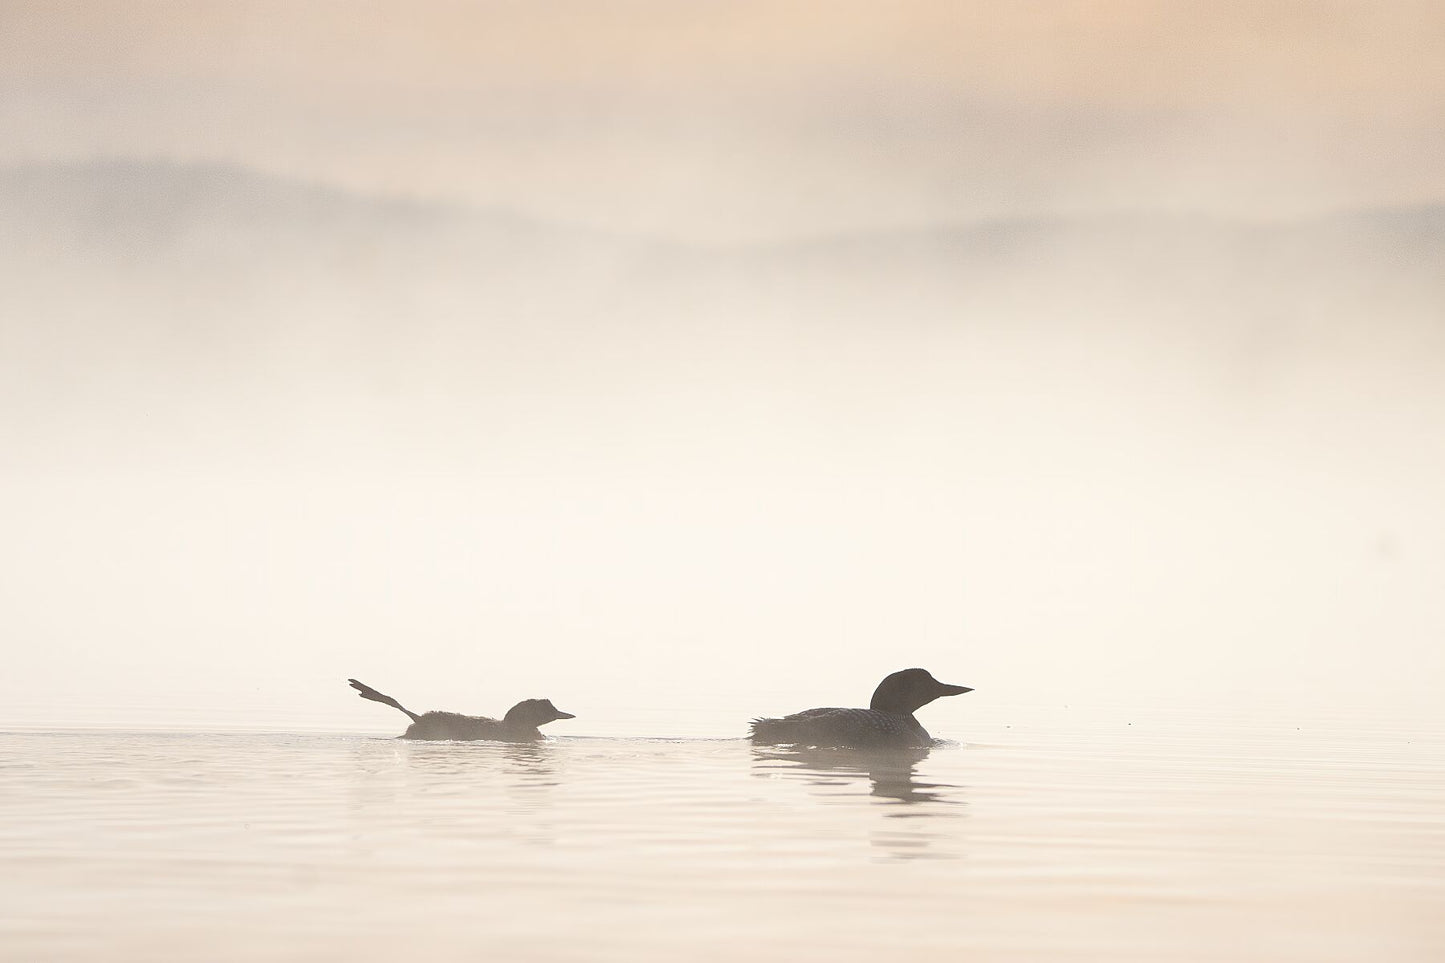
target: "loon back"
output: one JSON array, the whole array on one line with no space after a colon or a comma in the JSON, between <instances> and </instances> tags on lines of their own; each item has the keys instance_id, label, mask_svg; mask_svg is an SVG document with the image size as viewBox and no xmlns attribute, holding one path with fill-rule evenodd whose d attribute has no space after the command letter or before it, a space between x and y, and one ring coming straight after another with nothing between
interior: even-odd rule
<instances>
[{"instance_id":1,"label":"loon back","mask_svg":"<svg viewBox=\"0 0 1445 963\"><path fill-rule=\"evenodd\" d=\"M868 749L891 748L925 748L932 744L932 738L913 715L883 712L879 710L829 707L807 710L780 718L758 718L751 722L750 737L755 744L787 744Z\"/></svg>"},{"instance_id":2,"label":"loon back","mask_svg":"<svg viewBox=\"0 0 1445 963\"><path fill-rule=\"evenodd\" d=\"M422 714L399 738L421 740L455 740L459 741L482 740L515 741L509 738L502 721L492 718L466 715L450 712L433 711Z\"/></svg>"}]
</instances>

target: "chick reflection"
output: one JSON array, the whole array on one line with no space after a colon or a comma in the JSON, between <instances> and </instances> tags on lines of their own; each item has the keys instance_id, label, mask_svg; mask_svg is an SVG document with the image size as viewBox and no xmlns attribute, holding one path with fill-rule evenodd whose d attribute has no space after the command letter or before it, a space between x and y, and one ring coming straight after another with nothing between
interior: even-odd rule
<instances>
[{"instance_id":1,"label":"chick reflection","mask_svg":"<svg viewBox=\"0 0 1445 963\"><path fill-rule=\"evenodd\" d=\"M532 787L557 786L559 761L554 743L518 744L475 741L467 742L419 742L403 743L389 739L369 739L358 743L357 772L370 777L397 776L408 773L424 780L435 792L493 792L499 784Z\"/></svg>"},{"instance_id":2,"label":"chick reflection","mask_svg":"<svg viewBox=\"0 0 1445 963\"><path fill-rule=\"evenodd\" d=\"M919 748L882 751L833 748L760 748L754 750L754 766L760 769L784 769L799 772L807 784L819 788L818 794L824 796L851 795L835 791L836 787L852 785L859 777L866 776L871 784L870 795L908 804L934 803L957 806L961 801L949 797L949 791L960 788L950 784L919 781L916 766L930 754L929 748Z\"/></svg>"},{"instance_id":3,"label":"chick reflection","mask_svg":"<svg viewBox=\"0 0 1445 963\"><path fill-rule=\"evenodd\" d=\"M556 749L551 743L525 744L467 742L420 743L410 747L404 756L409 768L430 776L447 777L461 777L467 783L495 782L500 777L508 789L533 790L558 785Z\"/></svg>"}]
</instances>

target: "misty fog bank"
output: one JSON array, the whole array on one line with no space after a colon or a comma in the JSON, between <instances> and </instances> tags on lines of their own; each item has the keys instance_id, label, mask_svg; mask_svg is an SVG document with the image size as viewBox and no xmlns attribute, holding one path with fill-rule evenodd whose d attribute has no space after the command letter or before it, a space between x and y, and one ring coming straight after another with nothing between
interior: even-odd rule
<instances>
[{"instance_id":1,"label":"misty fog bank","mask_svg":"<svg viewBox=\"0 0 1445 963\"><path fill-rule=\"evenodd\" d=\"M898 663L935 665L1005 702L1041 693L1179 691L1193 698L1310 698L1362 686L1423 696L1440 676L1445 556L1445 206L1267 223L1175 216L1012 221L768 245L692 245L582 231L499 212L361 195L225 167L118 162L0 172L0 366L4 635L19 642L6 690L85 694L106 678L159 705L182 683L207 705L269 692L279 713L302 711L345 674L433 693L437 705L503 705L522 688L595 713L610 699L672 700L682 713L714 711L671 686L682 673L739 694L759 685L759 663L831 700Z\"/></svg>"}]
</instances>

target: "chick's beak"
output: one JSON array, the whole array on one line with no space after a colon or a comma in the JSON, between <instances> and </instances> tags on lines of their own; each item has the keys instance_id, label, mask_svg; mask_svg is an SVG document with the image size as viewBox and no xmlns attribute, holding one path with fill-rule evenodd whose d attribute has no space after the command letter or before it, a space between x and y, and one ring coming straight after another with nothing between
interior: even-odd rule
<instances>
[{"instance_id":1,"label":"chick's beak","mask_svg":"<svg viewBox=\"0 0 1445 963\"><path fill-rule=\"evenodd\" d=\"M573 714L565 712L560 710L556 710L556 719L573 719L577 717Z\"/></svg>"}]
</instances>

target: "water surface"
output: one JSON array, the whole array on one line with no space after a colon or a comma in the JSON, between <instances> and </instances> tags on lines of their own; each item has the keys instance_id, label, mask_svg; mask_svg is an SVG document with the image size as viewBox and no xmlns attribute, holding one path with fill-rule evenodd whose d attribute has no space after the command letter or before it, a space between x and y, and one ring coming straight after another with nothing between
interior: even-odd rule
<instances>
[{"instance_id":1,"label":"water surface","mask_svg":"<svg viewBox=\"0 0 1445 963\"><path fill-rule=\"evenodd\" d=\"M869 960L911 954L974 960L1437 960L1445 957L1445 740L1439 731L1385 724L1328 726L1102 718L984 726L974 740L901 756L754 748L739 739L661 740L559 736L542 745L411 743L383 737L318 733L19 731L0 733L0 958L19 960L617 960Z\"/></svg>"}]
</instances>

